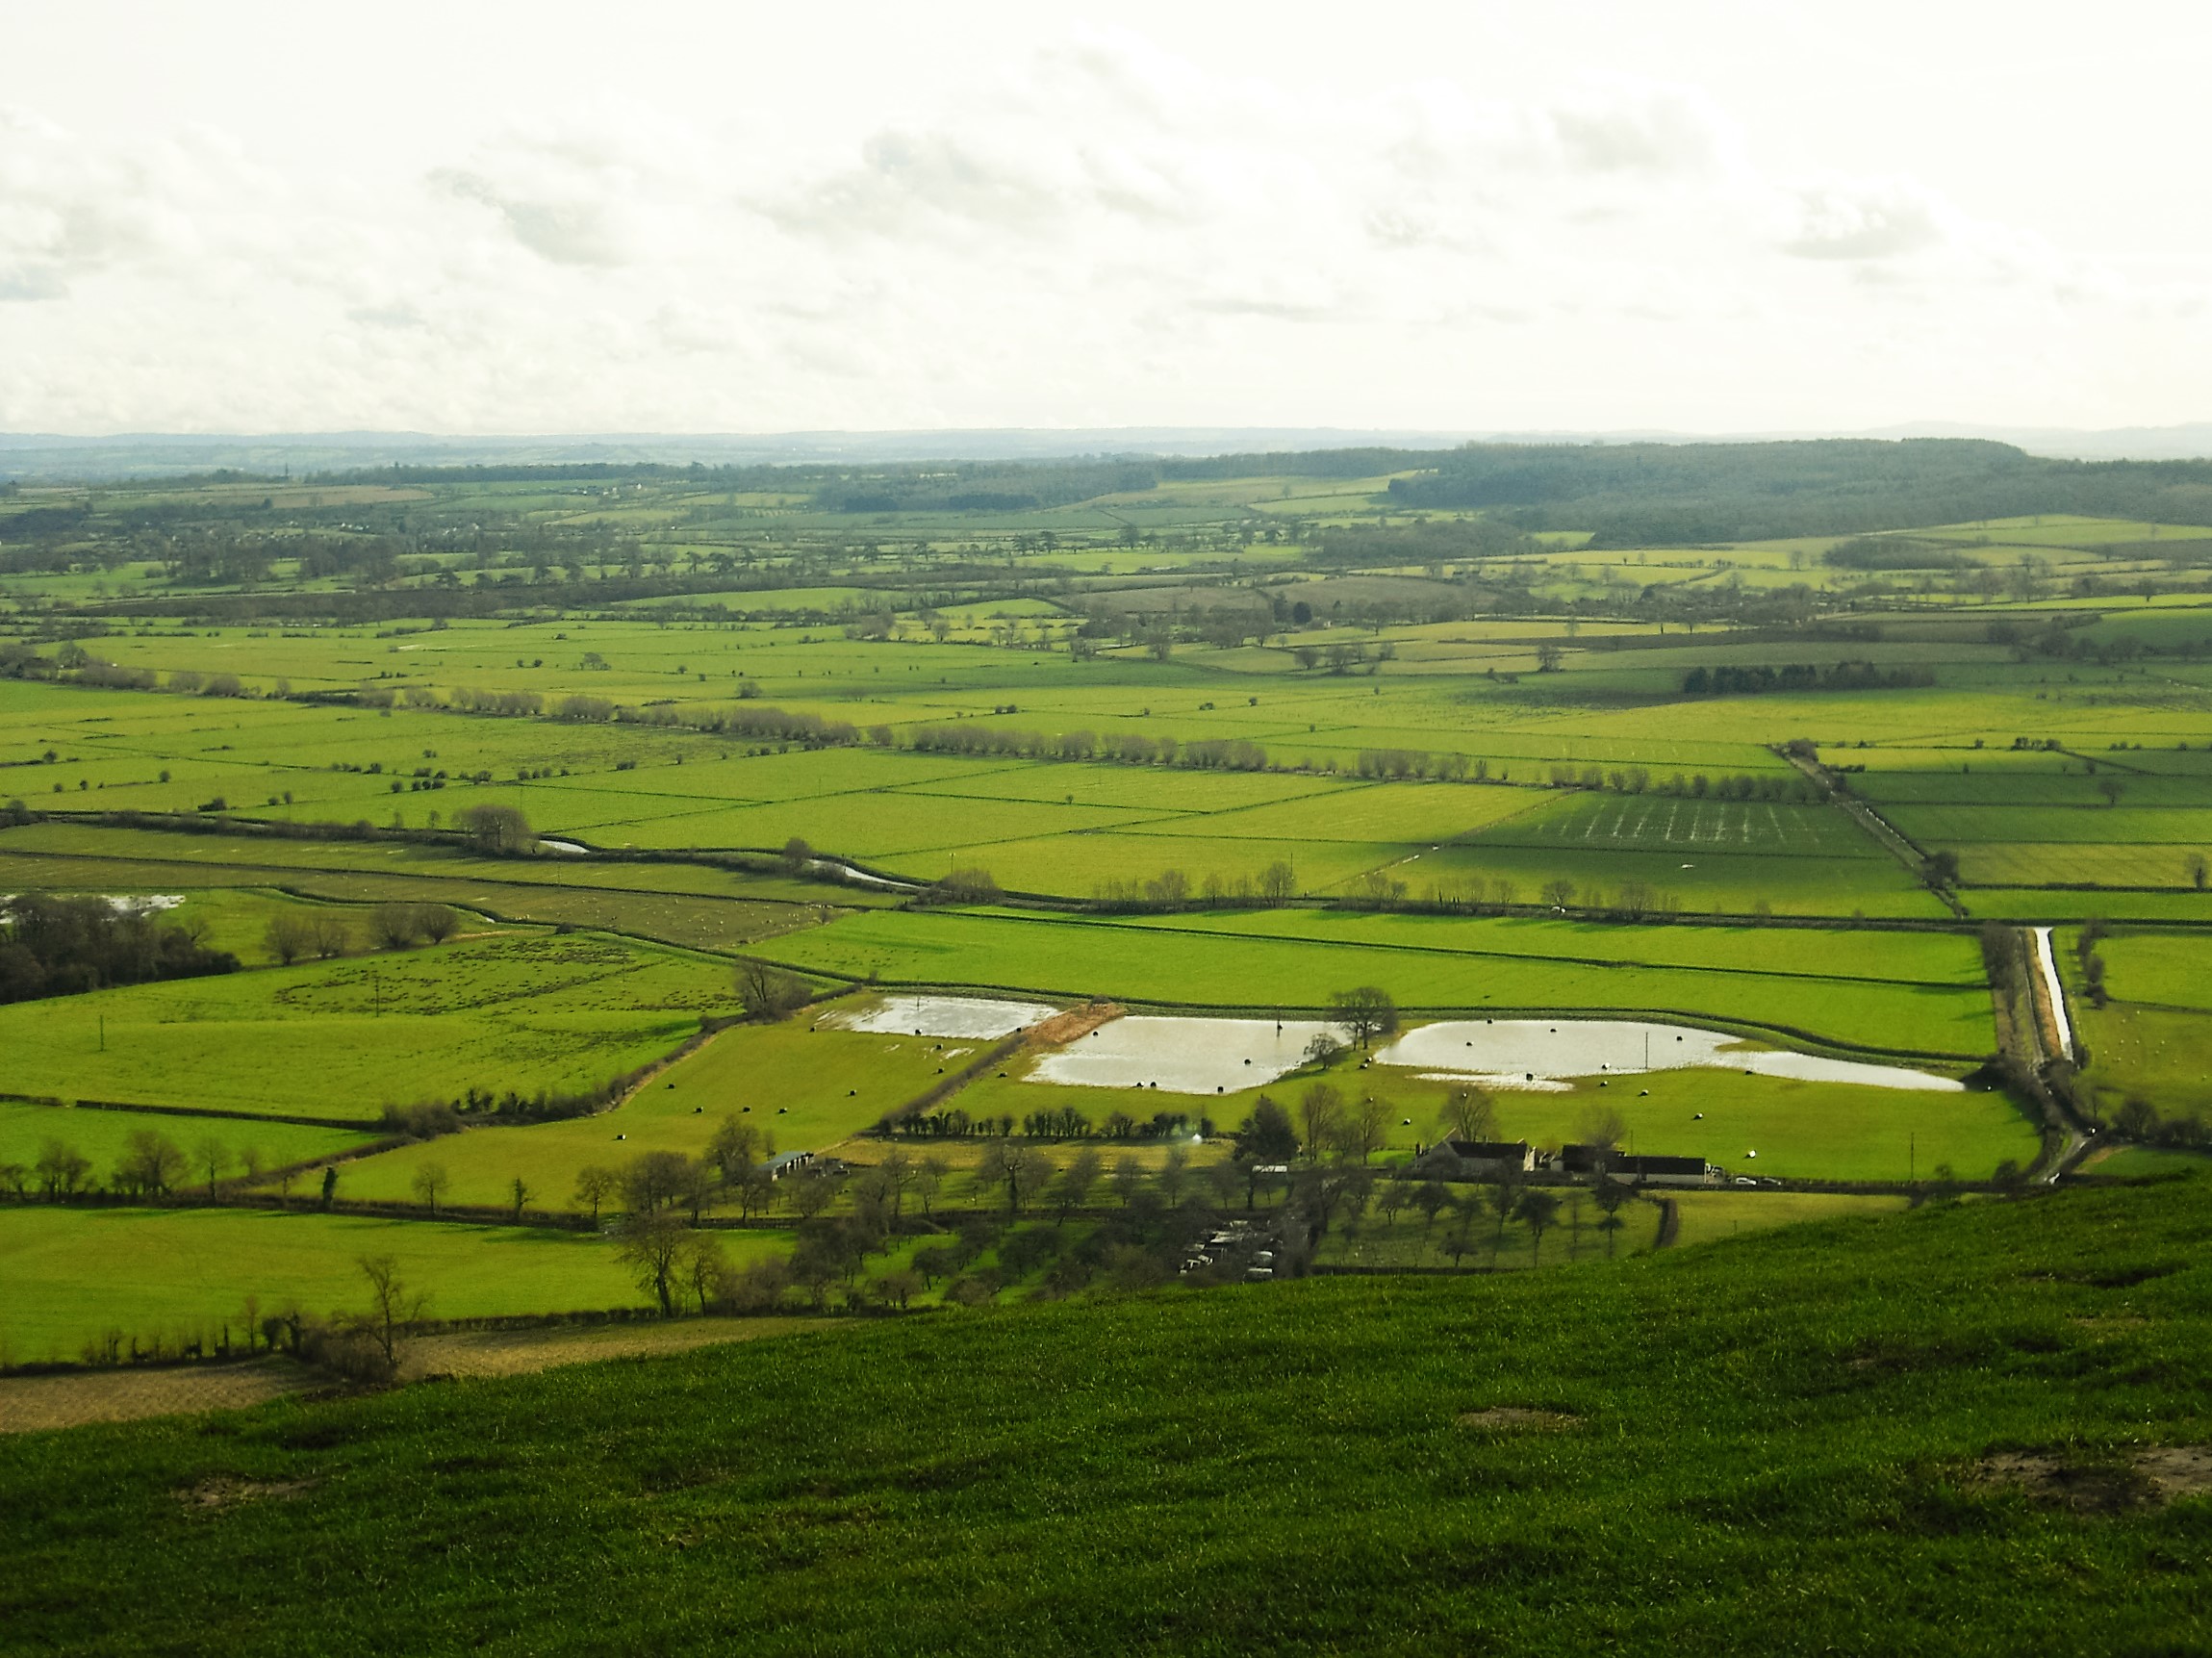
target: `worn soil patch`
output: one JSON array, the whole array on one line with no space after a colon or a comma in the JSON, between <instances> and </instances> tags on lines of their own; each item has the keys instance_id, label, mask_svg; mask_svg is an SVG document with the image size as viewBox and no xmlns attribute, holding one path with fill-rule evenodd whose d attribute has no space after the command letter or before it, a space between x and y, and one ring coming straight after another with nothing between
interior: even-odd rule
<instances>
[{"instance_id":1,"label":"worn soil patch","mask_svg":"<svg viewBox=\"0 0 2212 1658\"><path fill-rule=\"evenodd\" d=\"M42 1431L92 1423L244 1408L330 1384L280 1358L241 1363L119 1371L78 1371L47 1376L0 1378L0 1432ZM408 1341L402 1355L401 1381L440 1377L498 1377L619 1357L669 1354L819 1327L826 1321L801 1317L687 1318L666 1323L574 1326L430 1335Z\"/></svg>"},{"instance_id":2,"label":"worn soil patch","mask_svg":"<svg viewBox=\"0 0 2212 1658\"><path fill-rule=\"evenodd\" d=\"M213 1477L174 1492L178 1500L187 1510L203 1511L218 1510L256 1501L290 1500L315 1489L321 1481L311 1479L284 1482L262 1482L227 1477Z\"/></svg>"},{"instance_id":3,"label":"worn soil patch","mask_svg":"<svg viewBox=\"0 0 2212 1658\"><path fill-rule=\"evenodd\" d=\"M1455 1418L1459 1426L1482 1431L1514 1433L1561 1431L1580 1425L1582 1418L1569 1414L1545 1410L1505 1406L1493 1406L1486 1409L1462 1413Z\"/></svg>"},{"instance_id":4,"label":"worn soil patch","mask_svg":"<svg viewBox=\"0 0 2212 1658\"><path fill-rule=\"evenodd\" d=\"M1123 1015L1126 1009L1118 1004L1100 1002L1063 1011L1039 1022L1026 1033L1029 1042L1035 1046L1059 1046L1081 1037Z\"/></svg>"},{"instance_id":5,"label":"worn soil patch","mask_svg":"<svg viewBox=\"0 0 2212 1658\"><path fill-rule=\"evenodd\" d=\"M0 1432L26 1432L64 1428L96 1421L113 1421L255 1406L313 1385L297 1366L280 1360L259 1360L236 1364L0 1378Z\"/></svg>"},{"instance_id":6,"label":"worn soil patch","mask_svg":"<svg viewBox=\"0 0 2212 1658\"><path fill-rule=\"evenodd\" d=\"M689 1318L670 1322L470 1332L419 1337L408 1343L402 1358L401 1380L410 1381L433 1376L486 1377L523 1374L562 1365L623 1357L681 1353L709 1345L758 1339L819 1326L825 1321L795 1317L753 1317L746 1318Z\"/></svg>"},{"instance_id":7,"label":"worn soil patch","mask_svg":"<svg viewBox=\"0 0 2212 1658\"><path fill-rule=\"evenodd\" d=\"M2036 1501L2084 1514L2113 1514L2158 1506L2174 1499L2212 1492L2212 1445L2151 1446L2108 1463L2087 1463L2050 1452L1996 1452L1976 1465L1972 1483L1986 1489L2020 1491Z\"/></svg>"}]
</instances>

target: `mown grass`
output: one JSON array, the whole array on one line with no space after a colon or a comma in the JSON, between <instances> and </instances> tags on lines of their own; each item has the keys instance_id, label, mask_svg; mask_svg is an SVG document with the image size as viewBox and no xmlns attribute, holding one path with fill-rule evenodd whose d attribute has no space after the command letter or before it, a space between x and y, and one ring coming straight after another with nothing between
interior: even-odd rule
<instances>
[{"instance_id":1,"label":"mown grass","mask_svg":"<svg viewBox=\"0 0 2212 1658\"><path fill-rule=\"evenodd\" d=\"M2004 1160L2025 1166L2039 1149L2037 1133L2008 1097L1996 1091L1924 1092L1783 1079L1699 1068L1577 1082L1564 1093L1496 1090L1492 1101L1500 1135L1549 1148L1587 1139L1596 1113L1618 1114L1625 1147L1651 1154L1702 1157L1730 1173L1800 1179L1887 1182L1932 1178L1939 1166L1965 1180L1986 1180ZM1028 1114L1074 1107L1098 1125L1113 1110L1128 1111L1142 1122L1162 1110L1210 1117L1225 1135L1245 1117L1262 1093L1293 1110L1307 1089L1323 1081L1353 1101L1377 1100L1387 1106L1386 1157L1405 1156L1442 1137L1441 1113L1454 1085L1408 1068L1342 1062L1325 1073L1305 1069L1259 1087L1213 1096L1078 1086L1035 1080L1018 1059L1004 1080L992 1075L973 1083L953 1103L977 1117ZM1075 1148L1063 1145L1046 1148L1063 1159Z\"/></svg>"},{"instance_id":2,"label":"mown grass","mask_svg":"<svg viewBox=\"0 0 2212 1658\"><path fill-rule=\"evenodd\" d=\"M1697 968L1391 948L1005 914L901 911L850 916L822 928L763 942L758 953L795 966L898 983L992 985L1052 993L1239 1008L1317 1008L1335 990L1367 982L1385 987L1406 1008L1664 1011L1742 1024L1795 1029L1828 1040L1874 1049L1978 1058L1993 1050L1995 1039L1987 989L1950 980L1920 983L1707 971ZM1480 949L1485 939L1530 936L1462 921L1462 936ZM1927 959L1918 942L1898 946L1906 962ZM1448 924L1419 934L1433 944L1453 936ZM1811 961L1820 957L1809 935L1793 934ZM1561 949L1572 951L1574 934L1562 931Z\"/></svg>"},{"instance_id":3,"label":"mown grass","mask_svg":"<svg viewBox=\"0 0 2212 1658\"><path fill-rule=\"evenodd\" d=\"M477 1128L351 1162L342 1170L342 1196L416 1203L412 1181L425 1163L436 1163L450 1176L447 1203L499 1206L511 1202L511 1183L521 1176L532 1190L531 1208L561 1211L579 1207L573 1197L577 1175L587 1166L617 1168L648 1151L674 1151L699 1158L725 1116L736 1117L774 1137L777 1150L823 1150L865 1128L932 1085L943 1063L956 1071L962 1060L939 1052L937 1040L812 1029L803 1017L774 1026L727 1028L650 1080L615 1110L585 1118L528 1126ZM977 1043L945 1042L944 1049L975 1051Z\"/></svg>"},{"instance_id":4,"label":"mown grass","mask_svg":"<svg viewBox=\"0 0 2212 1658\"><path fill-rule=\"evenodd\" d=\"M283 1123L157 1113L63 1108L0 1100L0 1165L34 1166L47 1141L57 1141L79 1152L92 1162L94 1179L104 1182L121 1160L130 1136L142 1130L169 1137L194 1165L189 1185L202 1185L205 1177L199 1147L211 1139L225 1152L224 1181L244 1174L242 1159L251 1150L265 1168L334 1156L370 1141L370 1134ZM35 1186L35 1176L26 1173L25 1180Z\"/></svg>"},{"instance_id":5,"label":"mown grass","mask_svg":"<svg viewBox=\"0 0 2212 1658\"><path fill-rule=\"evenodd\" d=\"M75 1358L84 1342L112 1331L145 1341L215 1333L226 1319L238 1340L244 1299L255 1295L266 1314L291 1307L321 1315L364 1308L368 1289L357 1263L361 1256L393 1256L409 1284L431 1294L427 1316L445 1318L638 1307L648 1300L605 1238L592 1234L528 1227L487 1226L238 1209L89 1209L30 1205L0 1208L0 1277L9 1287L0 1306L0 1338L14 1364ZM725 1239L738 1259L788 1246L788 1239L767 1232L732 1233Z\"/></svg>"},{"instance_id":6,"label":"mown grass","mask_svg":"<svg viewBox=\"0 0 2212 1658\"><path fill-rule=\"evenodd\" d=\"M734 998L725 967L677 952L593 934L508 933L422 949L116 989L0 1008L0 1050L8 1053L11 1087L27 1094L374 1121L386 1105L457 1097L470 1087L528 1092L587 1089L669 1053L697 1029L700 1014L732 1012Z\"/></svg>"},{"instance_id":7,"label":"mown grass","mask_svg":"<svg viewBox=\"0 0 2212 1658\"><path fill-rule=\"evenodd\" d=\"M2199 1566L2212 1533L2206 1499L2134 1505L2123 1475L2083 1512L1979 1478L1993 1452L2037 1451L2076 1468L2121 1467L2135 1449L2212 1438L2212 1269L2199 1259L2208 1187L2191 1183L1804 1225L1729 1243L1492 1280L1334 1280L886 1320L829 1342L778 1338L698 1353L319 1403L286 1401L228 1418L81 1429L0 1442L0 1526L13 1563L0 1600L12 1643L54 1651L295 1651L304 1628L324 1652L718 1650L1128 1652L1789 1652L2195 1651L2212 1640ZM1550 1414L1519 1431L1500 1407Z\"/></svg>"}]
</instances>

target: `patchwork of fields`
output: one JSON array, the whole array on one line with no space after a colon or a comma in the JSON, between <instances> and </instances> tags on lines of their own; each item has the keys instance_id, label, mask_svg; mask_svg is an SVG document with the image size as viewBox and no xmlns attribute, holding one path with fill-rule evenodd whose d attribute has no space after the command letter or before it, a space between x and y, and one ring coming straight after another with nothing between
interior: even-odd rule
<instances>
[{"instance_id":1,"label":"patchwork of fields","mask_svg":"<svg viewBox=\"0 0 2212 1658\"><path fill-rule=\"evenodd\" d=\"M332 581L276 555L264 581L184 580L155 558L0 579L0 891L175 900L158 921L240 966L0 1005L0 1265L40 1288L0 1315L11 1355L231 1316L247 1293L330 1307L357 1290L353 1256L389 1248L435 1286L440 1315L640 1305L640 1279L580 1218L627 1212L619 1176L654 1153L695 1169L727 1123L852 1164L809 1220L784 1187L775 1227L733 1232L734 1263L789 1256L862 1220L882 1118L955 1079L985 1043L758 1019L718 1030L788 971L818 998L906 986L1312 1018L1355 986L1384 991L1405 1015L1655 1015L1807 1051L1975 1074L1999 1044L1981 922L2056 922L2092 1103L2144 1102L2180 1131L2212 1107L2205 924L2212 923L2212 609L2188 580L2099 606L2095 583L2156 573L2157 524L2057 517L1914 532L1946 576L1886 588L1817 535L1715 548L1591 548L1572 529L1488 551L1316 557L1342 531L1384 534L1390 478L1181 479L1056 507L898 514L900 545L795 491L701 491L663 480L632 497L489 479L283 499L266 510L528 523L566 536L633 536L656 555L507 568L528 601L482 582L501 569L417 547L377 580ZM936 1103L1008 1132L903 1142L951 1232L1025 1200L992 1184L1016 1141L1061 1171L1088 1148L1128 1177L1064 1200L1052 1242L986 1241L905 1296L983 1300L1069 1293L1063 1257L1116 1283L1106 1232L1209 1193L1262 1092L1293 1110L1318 1085L1380 1115L1380 1140L1356 1160L1317 1139L1289 1156L1307 1179L1385 1177L1437 1138L1454 1084L1339 1058L1259 1086L1177 1099L1046 1082L1023 1052ZM1590 1134L1789 1182L1987 1181L2048 1154L2034 1102L1992 1087L1926 1094L1706 1069L1494 1090L1492 1128L1549 1148ZM1908 1200L1730 1187L1682 1204L1681 1238ZM94 1208L50 1174L61 1145L103 1202L125 1195L150 1138L174 1147L161 1209ZM814 1289L863 1299L938 1246L898 1230ZM453 934L436 945L378 942L376 907L451 906ZM607 1110L525 1124L517 1107L650 1072ZM387 1145L386 1110L459 1103L468 1127ZM235 1206L319 1198L325 1169L334 1200L420 1212L406 1222ZM1435 1256L1360 1210L1332 1249ZM2109 920L2099 1007L2068 929ZM166 512L241 508L213 483L147 497ZM277 940L302 926L337 931L339 948L289 958ZM1446 514L1409 536L1486 528ZM1098 1137L1125 1110L1144 1137ZM424 1194L470 1218L432 1223Z\"/></svg>"}]
</instances>

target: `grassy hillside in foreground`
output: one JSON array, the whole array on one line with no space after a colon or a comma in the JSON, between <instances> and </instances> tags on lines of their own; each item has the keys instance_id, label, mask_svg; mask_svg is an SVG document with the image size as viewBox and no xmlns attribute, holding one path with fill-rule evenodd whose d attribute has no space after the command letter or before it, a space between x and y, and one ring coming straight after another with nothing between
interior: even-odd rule
<instances>
[{"instance_id":1,"label":"grassy hillside in foreground","mask_svg":"<svg viewBox=\"0 0 2212 1658\"><path fill-rule=\"evenodd\" d=\"M2211 1184L2187 1181L1838 1222L1524 1280L1341 1280L883 1321L833 1342L777 1339L688 1356L193 1419L22 1437L0 1445L0 1625L17 1649L261 1652L502 1651L1299 1651L2185 1652L2212 1643L2212 1505L2200 1494L2159 1504L2135 1454L2212 1440ZM2060 1502L1994 1480L1992 1458L2035 1452L2074 1472Z\"/></svg>"}]
</instances>

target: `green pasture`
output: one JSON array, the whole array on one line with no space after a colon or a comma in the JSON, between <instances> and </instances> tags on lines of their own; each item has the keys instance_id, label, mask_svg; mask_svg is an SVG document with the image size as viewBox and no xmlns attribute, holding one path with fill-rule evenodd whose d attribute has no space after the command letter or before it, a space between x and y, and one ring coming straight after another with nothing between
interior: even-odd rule
<instances>
[{"instance_id":1,"label":"green pasture","mask_svg":"<svg viewBox=\"0 0 2212 1658\"><path fill-rule=\"evenodd\" d=\"M449 1318L639 1307L645 1298L606 1240L595 1236L536 1228L402 1221L319 1213L229 1209L131 1210L22 1205L0 1208L0 1341L15 1364L76 1357L81 1346L110 1331L145 1339L214 1336L226 1322L242 1340L245 1298L256 1297L265 1315L292 1307L318 1314L361 1310L368 1302L358 1258L392 1255L409 1284L429 1292L428 1316ZM786 1242L773 1233L727 1234L724 1240L735 1257L770 1252Z\"/></svg>"},{"instance_id":2,"label":"green pasture","mask_svg":"<svg viewBox=\"0 0 2212 1658\"><path fill-rule=\"evenodd\" d=\"M887 983L958 985L1232 1008L1315 1008L1335 989L1367 983L1382 985L1405 1007L1421 1008L1612 1010L1675 1014L1705 1022L1787 1029L1848 1046L1978 1059L1995 1046L1987 988L1952 983L1901 984L1761 974L1716 975L1696 969L1487 957L1233 935L1173 934L1062 918L939 912L864 913L762 944L758 953L795 967Z\"/></svg>"},{"instance_id":3,"label":"green pasture","mask_svg":"<svg viewBox=\"0 0 2212 1658\"><path fill-rule=\"evenodd\" d=\"M1374 1267L1432 1267L1452 1264L1455 1234L1461 1235L1459 1265L1511 1271L1627 1256L1655 1249L1663 1218L1660 1197L1673 1201L1678 1216L1675 1248L1801 1223L1900 1212L1910 1201L1901 1195L1670 1190L1633 1200L1618 1209L1620 1226L1608 1246L1603 1212L1584 1188L1557 1192L1562 1207L1539 1243L1524 1220L1509 1219L1501 1226L1486 1188L1462 1186L1451 1188L1463 1201L1471 1197L1479 1207L1466 1218L1446 1211L1432 1223L1411 1206L1393 1219L1371 1207L1366 1214L1334 1229L1315 1259L1323 1264Z\"/></svg>"},{"instance_id":4,"label":"green pasture","mask_svg":"<svg viewBox=\"0 0 2212 1658\"><path fill-rule=\"evenodd\" d=\"M1984 1180L2005 1160L2024 1167L2036 1156L2039 1136L2017 1107L2002 1093L1914 1091L1775 1078L1698 1067L1606 1080L1582 1079L1561 1092L1499 1090L1492 1097L1500 1136L1550 1149L1586 1139L1595 1112L1616 1112L1625 1129L1624 1148L1649 1154L1703 1157L1727 1174L1798 1179L1901 1182L1946 1166L1960 1179ZM1081 1087L1036 1079L1032 1060L1016 1060L1005 1078L979 1078L954 1102L975 1117L1012 1116L1074 1107L1097 1127L1117 1109L1146 1122L1159 1110L1210 1117L1223 1134L1236 1127L1262 1093L1293 1110L1307 1089L1324 1081L1354 1103L1373 1099L1387 1106L1386 1157L1404 1156L1441 1137L1442 1110L1458 1084L1401 1066L1341 1062L1325 1073L1303 1069L1262 1086L1218 1095L1186 1095L1162 1090Z\"/></svg>"},{"instance_id":5,"label":"green pasture","mask_svg":"<svg viewBox=\"0 0 2212 1658\"><path fill-rule=\"evenodd\" d=\"M599 935L537 932L465 939L431 948L134 986L0 1008L0 1050L9 1053L11 1084L19 1093L369 1121L386 1106L457 1097L470 1087L533 1092L588 1088L665 1055L697 1029L700 1015L734 1010L727 967L686 953Z\"/></svg>"},{"instance_id":6,"label":"green pasture","mask_svg":"<svg viewBox=\"0 0 2212 1658\"><path fill-rule=\"evenodd\" d=\"M1629 928L1595 922L1526 917L1481 917L1287 907L1213 913L1122 917L1096 923L1125 929L1309 941L1366 948L1427 951L1521 959L1544 959L1858 981L1898 985L1980 987L1985 976L1974 940L1956 933L1728 926L1651 925Z\"/></svg>"},{"instance_id":7,"label":"green pasture","mask_svg":"<svg viewBox=\"0 0 2212 1658\"><path fill-rule=\"evenodd\" d=\"M57 1141L91 1161L93 1182L106 1184L134 1134L146 1130L169 1138L193 1165L188 1186L205 1182L202 1147L213 1141L222 1155L221 1178L227 1181L244 1173L244 1157L251 1151L264 1168L338 1156L371 1140L370 1134L293 1124L149 1112L80 1109L0 1099L0 1169L13 1164L25 1169L24 1181L36 1185L30 1170L48 1142Z\"/></svg>"},{"instance_id":8,"label":"green pasture","mask_svg":"<svg viewBox=\"0 0 2212 1658\"><path fill-rule=\"evenodd\" d=\"M673 1151L699 1158L725 1117L736 1117L771 1136L777 1151L822 1150L848 1138L929 1088L946 1066L955 1071L986 1044L815 1029L804 1016L772 1026L738 1026L723 1031L642 1085L615 1110L584 1118L536 1125L479 1127L347 1163L340 1169L343 1198L419 1203L413 1183L423 1164L437 1164L449 1176L448 1204L498 1206L512 1202L512 1181L521 1177L531 1191L530 1208L556 1212L583 1207L573 1196L577 1175L587 1165L616 1169L647 1152Z\"/></svg>"}]
</instances>

